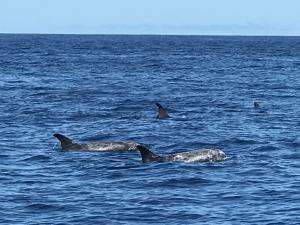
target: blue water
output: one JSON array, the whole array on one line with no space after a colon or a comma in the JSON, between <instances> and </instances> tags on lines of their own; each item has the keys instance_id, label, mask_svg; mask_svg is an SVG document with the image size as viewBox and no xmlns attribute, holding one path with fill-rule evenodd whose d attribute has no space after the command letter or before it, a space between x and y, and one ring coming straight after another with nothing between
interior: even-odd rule
<instances>
[{"instance_id":1,"label":"blue water","mask_svg":"<svg viewBox=\"0 0 300 225\"><path fill-rule=\"evenodd\" d=\"M212 224L299 224L300 217L300 37L248 37L190 36L31 35L2 35L0 37L0 160L0 224ZM52 136L56 131L81 142L105 140L129 140L147 144L156 154L165 154L207 147L221 148L228 156L227 161L211 163L142 163L139 152L114 153L72 152L60 152L57 140ZM172 118L167 120L156 120L156 101L167 107ZM253 101L261 102L259 110L253 107Z\"/></svg>"}]
</instances>

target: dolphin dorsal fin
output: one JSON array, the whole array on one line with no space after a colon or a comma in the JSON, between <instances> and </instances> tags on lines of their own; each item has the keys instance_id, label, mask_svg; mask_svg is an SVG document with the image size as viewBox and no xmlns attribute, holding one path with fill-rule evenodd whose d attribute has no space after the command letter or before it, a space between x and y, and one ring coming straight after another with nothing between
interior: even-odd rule
<instances>
[{"instance_id":1,"label":"dolphin dorsal fin","mask_svg":"<svg viewBox=\"0 0 300 225\"><path fill-rule=\"evenodd\" d=\"M166 110L160 103L156 103L156 105L158 108L158 113L157 118L160 119L165 119L170 117Z\"/></svg>"},{"instance_id":2,"label":"dolphin dorsal fin","mask_svg":"<svg viewBox=\"0 0 300 225\"><path fill-rule=\"evenodd\" d=\"M142 145L138 145L137 148L140 151L142 158L143 163L154 161L161 161L162 158L159 156L150 151L149 149Z\"/></svg>"},{"instance_id":3,"label":"dolphin dorsal fin","mask_svg":"<svg viewBox=\"0 0 300 225\"><path fill-rule=\"evenodd\" d=\"M73 142L73 141L65 136L61 134L55 133L53 136L57 138L61 143L62 148L64 149L65 146L67 146L74 143Z\"/></svg>"},{"instance_id":4,"label":"dolphin dorsal fin","mask_svg":"<svg viewBox=\"0 0 300 225\"><path fill-rule=\"evenodd\" d=\"M260 108L260 106L259 102L255 101L254 104L253 102L254 108Z\"/></svg>"}]
</instances>

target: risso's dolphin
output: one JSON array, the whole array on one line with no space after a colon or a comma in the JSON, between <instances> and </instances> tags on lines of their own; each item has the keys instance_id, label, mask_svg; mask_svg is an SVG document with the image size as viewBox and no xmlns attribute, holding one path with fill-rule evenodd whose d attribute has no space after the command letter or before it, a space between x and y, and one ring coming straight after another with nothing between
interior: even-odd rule
<instances>
[{"instance_id":1,"label":"risso's dolphin","mask_svg":"<svg viewBox=\"0 0 300 225\"><path fill-rule=\"evenodd\" d=\"M206 162L221 161L226 159L226 156L224 152L218 149L205 149L195 150L187 152L176 153L171 155L161 156L157 155L152 152L146 147L142 145L138 145L137 148L140 151L142 158L143 163L150 162L168 162L173 161L194 162Z\"/></svg>"},{"instance_id":2,"label":"risso's dolphin","mask_svg":"<svg viewBox=\"0 0 300 225\"><path fill-rule=\"evenodd\" d=\"M138 143L132 142L103 142L83 143L76 143L67 137L61 134L56 133L56 134L52 135L55 137L60 141L62 150L76 150L97 151L125 151L136 150L137 148Z\"/></svg>"},{"instance_id":3,"label":"risso's dolphin","mask_svg":"<svg viewBox=\"0 0 300 225\"><path fill-rule=\"evenodd\" d=\"M165 119L170 118L170 117L166 110L160 103L156 103L156 105L158 108L158 113L157 118L160 119Z\"/></svg>"},{"instance_id":4,"label":"risso's dolphin","mask_svg":"<svg viewBox=\"0 0 300 225\"><path fill-rule=\"evenodd\" d=\"M254 104L253 102L254 108L260 108L260 106L259 102L255 101Z\"/></svg>"}]
</instances>

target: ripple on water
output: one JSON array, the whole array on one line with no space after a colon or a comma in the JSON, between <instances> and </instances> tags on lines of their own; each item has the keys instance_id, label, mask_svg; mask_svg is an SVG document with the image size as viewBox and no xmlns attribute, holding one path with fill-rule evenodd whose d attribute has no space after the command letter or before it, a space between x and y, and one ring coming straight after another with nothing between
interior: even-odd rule
<instances>
[{"instance_id":1,"label":"ripple on water","mask_svg":"<svg viewBox=\"0 0 300 225\"><path fill-rule=\"evenodd\" d=\"M34 161L47 162L51 161L52 157L47 155L36 155L26 158L21 160L24 161L29 161L27 162Z\"/></svg>"}]
</instances>

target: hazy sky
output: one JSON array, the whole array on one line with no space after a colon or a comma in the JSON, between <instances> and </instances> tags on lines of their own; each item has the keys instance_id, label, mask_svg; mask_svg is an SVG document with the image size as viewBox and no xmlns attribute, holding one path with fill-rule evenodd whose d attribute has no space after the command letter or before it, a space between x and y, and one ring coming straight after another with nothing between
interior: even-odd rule
<instances>
[{"instance_id":1,"label":"hazy sky","mask_svg":"<svg viewBox=\"0 0 300 225\"><path fill-rule=\"evenodd\" d=\"M0 33L92 33L153 34L238 34L242 35L246 34L251 35L300 35L300 0L0 0Z\"/></svg>"}]
</instances>

